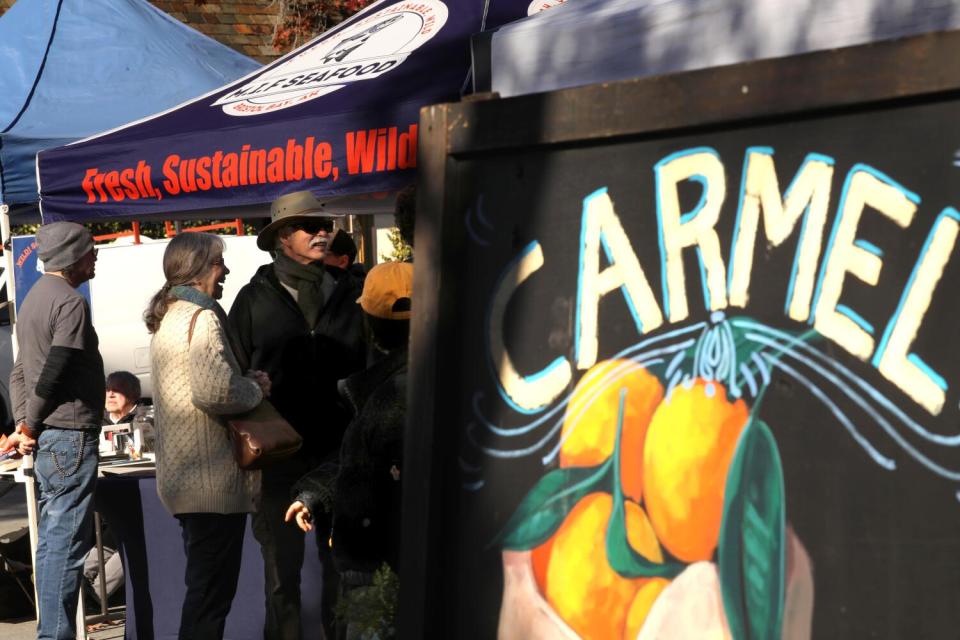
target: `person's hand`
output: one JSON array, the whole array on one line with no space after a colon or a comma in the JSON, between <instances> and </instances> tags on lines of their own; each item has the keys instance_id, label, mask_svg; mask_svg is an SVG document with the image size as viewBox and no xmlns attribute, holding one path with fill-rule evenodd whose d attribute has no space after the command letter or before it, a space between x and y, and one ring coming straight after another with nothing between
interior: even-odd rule
<instances>
[{"instance_id":1,"label":"person's hand","mask_svg":"<svg viewBox=\"0 0 960 640\"><path fill-rule=\"evenodd\" d=\"M37 442L27 424L23 422L18 423L15 429L15 435L19 435L19 442L14 444L21 455L29 455L33 453L37 445Z\"/></svg>"},{"instance_id":2,"label":"person's hand","mask_svg":"<svg viewBox=\"0 0 960 640\"><path fill-rule=\"evenodd\" d=\"M250 370L247 375L255 381L260 387L264 397L269 397L271 390L272 384L268 373L261 370Z\"/></svg>"},{"instance_id":3,"label":"person's hand","mask_svg":"<svg viewBox=\"0 0 960 640\"><path fill-rule=\"evenodd\" d=\"M37 444L36 440L18 431L8 437L5 444L4 453L15 448L20 455L29 455L33 453Z\"/></svg>"},{"instance_id":4,"label":"person's hand","mask_svg":"<svg viewBox=\"0 0 960 640\"><path fill-rule=\"evenodd\" d=\"M299 500L292 503L289 507L285 515L284 521L289 522L295 518L297 526L306 533L313 529L312 518L311 511Z\"/></svg>"}]
</instances>

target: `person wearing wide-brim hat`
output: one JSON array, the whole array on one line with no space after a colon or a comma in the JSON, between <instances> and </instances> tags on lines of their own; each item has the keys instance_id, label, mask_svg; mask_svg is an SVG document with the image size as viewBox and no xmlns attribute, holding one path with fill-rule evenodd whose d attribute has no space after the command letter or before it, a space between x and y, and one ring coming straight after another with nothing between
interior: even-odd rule
<instances>
[{"instance_id":1,"label":"person wearing wide-brim hat","mask_svg":"<svg viewBox=\"0 0 960 640\"><path fill-rule=\"evenodd\" d=\"M320 201L309 191L300 191L281 196L271 204L271 222L260 231L258 235L257 244L260 249L266 251L274 251L278 233L284 227L307 224L312 229L323 229L326 233L322 237L332 236L332 216L324 211L324 204Z\"/></svg>"},{"instance_id":2,"label":"person wearing wide-brim hat","mask_svg":"<svg viewBox=\"0 0 960 640\"><path fill-rule=\"evenodd\" d=\"M362 283L344 271L325 267L324 257L332 238L333 220L313 194L305 190L280 196L271 206L271 222L259 234L258 247L273 254L273 262L260 268L238 295L229 313L229 326L249 368L266 371L272 380L271 402L304 439L304 446L295 458L263 471L263 490L260 508L253 521L253 532L260 544L265 564L266 612L265 638L305 638L300 621L299 576L304 554L304 533L282 521L295 480L325 459L336 459L349 416L338 400L337 381L365 368L367 349L363 336L363 317L355 302L361 291ZM323 619L329 638L334 629L332 606L336 600L337 584L327 545L317 544L325 570L323 574ZM327 540L326 531L317 534L318 543Z\"/></svg>"}]
</instances>

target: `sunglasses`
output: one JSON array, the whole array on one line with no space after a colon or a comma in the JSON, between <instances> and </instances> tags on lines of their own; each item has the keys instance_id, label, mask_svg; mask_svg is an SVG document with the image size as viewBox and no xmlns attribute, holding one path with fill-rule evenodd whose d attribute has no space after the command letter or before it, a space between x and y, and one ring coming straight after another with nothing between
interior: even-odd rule
<instances>
[{"instance_id":1,"label":"sunglasses","mask_svg":"<svg viewBox=\"0 0 960 640\"><path fill-rule=\"evenodd\" d=\"M315 219L293 222L290 226L295 229L301 230L313 236L321 231L331 232L333 228L333 221L328 219L320 218Z\"/></svg>"}]
</instances>

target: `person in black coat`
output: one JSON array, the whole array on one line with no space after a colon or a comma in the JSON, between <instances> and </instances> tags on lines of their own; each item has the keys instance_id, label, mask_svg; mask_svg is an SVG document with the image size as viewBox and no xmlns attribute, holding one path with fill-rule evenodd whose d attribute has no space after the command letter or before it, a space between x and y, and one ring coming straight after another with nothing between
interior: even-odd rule
<instances>
[{"instance_id":1,"label":"person in black coat","mask_svg":"<svg viewBox=\"0 0 960 640\"><path fill-rule=\"evenodd\" d=\"M360 302L374 345L384 354L376 363L340 383L340 393L354 414L343 438L338 469L323 465L302 478L296 485L296 499L287 510L286 521L295 520L303 531L310 531L318 517L332 506L333 524L331 537L334 561L345 592L371 584L374 573L385 563L398 573L400 550L400 522L403 433L405 428L409 321L412 288L413 264L392 262L375 266L367 276ZM331 501L330 478L335 474Z\"/></svg>"},{"instance_id":2,"label":"person in black coat","mask_svg":"<svg viewBox=\"0 0 960 640\"><path fill-rule=\"evenodd\" d=\"M272 382L270 400L278 411L303 437L303 447L295 458L264 470L260 510L253 516L253 530L264 557L266 609L265 640L299 640L304 637L300 617L300 576L304 551L303 533L282 523L294 481L321 461L336 458L349 416L339 399L336 382L364 368L367 353L361 313L355 302L362 289L361 281L345 271L328 268L323 261L333 227L331 218L321 216L322 206L310 192L298 192L280 197L271 207L272 222L258 235L258 247L272 253L274 262L260 268L239 293L229 313L229 326L243 367L266 371ZM338 588L336 571L324 571L322 603L324 626L329 635L333 629L332 605ZM318 549L325 568L331 565L328 546L318 539Z\"/></svg>"},{"instance_id":3,"label":"person in black coat","mask_svg":"<svg viewBox=\"0 0 960 640\"><path fill-rule=\"evenodd\" d=\"M339 229L334 235L327 249L324 260L325 264L330 268L336 269L335 273L345 271L357 278L362 282L366 275L363 265L355 262L358 252L356 244L347 232Z\"/></svg>"}]
</instances>

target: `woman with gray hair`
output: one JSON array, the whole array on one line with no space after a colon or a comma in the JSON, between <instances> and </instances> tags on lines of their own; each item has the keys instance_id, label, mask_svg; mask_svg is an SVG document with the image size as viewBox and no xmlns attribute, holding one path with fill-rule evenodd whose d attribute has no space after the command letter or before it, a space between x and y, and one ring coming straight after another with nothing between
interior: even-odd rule
<instances>
[{"instance_id":1,"label":"woman with gray hair","mask_svg":"<svg viewBox=\"0 0 960 640\"><path fill-rule=\"evenodd\" d=\"M178 637L182 640L221 638L237 585L247 513L255 512L260 490L260 472L242 471L236 464L221 416L253 409L270 391L270 380L264 372L250 371L245 375L225 329L226 315L217 301L222 295L222 285L229 270L224 263L222 239L206 233L181 233L170 242L164 253L163 266L166 283L153 297L143 317L153 337L150 346L157 436L157 488L162 503L180 522L187 561L186 588Z\"/></svg>"}]
</instances>

